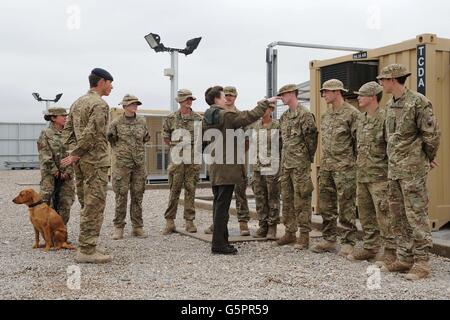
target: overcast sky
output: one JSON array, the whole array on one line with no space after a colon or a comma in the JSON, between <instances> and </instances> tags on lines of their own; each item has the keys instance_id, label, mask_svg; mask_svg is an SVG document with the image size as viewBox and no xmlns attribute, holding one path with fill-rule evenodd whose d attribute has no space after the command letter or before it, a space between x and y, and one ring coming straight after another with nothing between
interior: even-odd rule
<instances>
[{"instance_id":1,"label":"overcast sky","mask_svg":"<svg viewBox=\"0 0 450 320\"><path fill-rule=\"evenodd\" d=\"M179 88L189 88L199 98L192 107L200 112L206 109L203 95L206 88L212 85L235 85L240 93L236 105L246 110L265 95L266 87L265 47L272 41L285 41L358 47L376 48L410 39L421 33L435 33L439 37L450 38L450 2L435 0L421 1L417 0L343 1L319 0L312 1L276 0L243 1L189 0L140 1L92 0L0 0L0 80L1 122L41 122L45 104L36 102L30 93L39 92L43 98L52 98L61 91L64 95L57 105L67 108L89 89L87 76L94 67L102 67L111 72L115 79L111 95L105 99L111 107L117 106L123 95L130 93L138 96L146 109L169 109L170 81L163 74L163 69L170 67L170 55L166 53L155 53L144 40L144 36L150 32L159 34L165 46L184 48L187 39L202 36L198 49L190 56L179 55ZM279 51L278 84L297 83L309 80L309 60L332 58L349 53L341 52L281 47Z\"/></svg>"}]
</instances>

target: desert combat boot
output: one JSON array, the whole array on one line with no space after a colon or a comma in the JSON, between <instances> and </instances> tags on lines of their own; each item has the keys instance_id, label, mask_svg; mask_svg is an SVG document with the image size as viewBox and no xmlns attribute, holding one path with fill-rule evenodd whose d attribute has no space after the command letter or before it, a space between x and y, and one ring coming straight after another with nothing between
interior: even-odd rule
<instances>
[{"instance_id":1,"label":"desert combat boot","mask_svg":"<svg viewBox=\"0 0 450 320\"><path fill-rule=\"evenodd\" d=\"M112 239L115 240L123 239L124 230L123 226L122 228L118 227L114 227L114 230Z\"/></svg>"},{"instance_id":2,"label":"desert combat boot","mask_svg":"<svg viewBox=\"0 0 450 320\"><path fill-rule=\"evenodd\" d=\"M175 224L173 219L166 219L166 224L164 229L162 233L163 235L167 235L172 233L175 232L176 228Z\"/></svg>"},{"instance_id":3,"label":"desert combat boot","mask_svg":"<svg viewBox=\"0 0 450 320\"><path fill-rule=\"evenodd\" d=\"M186 220L185 223L185 230L190 233L196 233L197 231L197 229L192 220Z\"/></svg>"},{"instance_id":4,"label":"desert combat boot","mask_svg":"<svg viewBox=\"0 0 450 320\"><path fill-rule=\"evenodd\" d=\"M286 231L285 233L280 239L276 241L277 245L281 246L286 245L293 243L295 243L297 239L295 233L289 232Z\"/></svg>"},{"instance_id":5,"label":"desert combat boot","mask_svg":"<svg viewBox=\"0 0 450 320\"><path fill-rule=\"evenodd\" d=\"M143 239L141 238L147 238L148 236L148 234L144 231L143 227L133 227L132 230L132 236L135 237Z\"/></svg>"},{"instance_id":6,"label":"desert combat boot","mask_svg":"<svg viewBox=\"0 0 450 320\"><path fill-rule=\"evenodd\" d=\"M413 281L421 279L426 278L428 277L430 273L430 269L429 262L426 260L419 260L415 262L413 266L405 277L407 279Z\"/></svg>"},{"instance_id":7,"label":"desert combat boot","mask_svg":"<svg viewBox=\"0 0 450 320\"><path fill-rule=\"evenodd\" d=\"M352 250L354 251L347 255L347 259L351 261L370 261L376 258L378 251L377 249L370 250L368 249L362 248L358 248L354 250Z\"/></svg>"},{"instance_id":8,"label":"desert combat boot","mask_svg":"<svg viewBox=\"0 0 450 320\"><path fill-rule=\"evenodd\" d=\"M239 223L240 231L240 235L243 236L250 236L250 233L247 222L246 221L242 221L240 222Z\"/></svg>"},{"instance_id":9,"label":"desert combat boot","mask_svg":"<svg viewBox=\"0 0 450 320\"><path fill-rule=\"evenodd\" d=\"M309 233L305 233L301 232L296 244L295 244L294 248L300 250L305 250L309 248Z\"/></svg>"},{"instance_id":10,"label":"desert combat boot","mask_svg":"<svg viewBox=\"0 0 450 320\"><path fill-rule=\"evenodd\" d=\"M112 261L112 256L100 253L100 252L96 250L91 254L87 254L83 253L78 250L76 256L75 261L78 263L89 263L98 264L107 263Z\"/></svg>"},{"instance_id":11,"label":"desert combat boot","mask_svg":"<svg viewBox=\"0 0 450 320\"><path fill-rule=\"evenodd\" d=\"M326 241L328 240L323 240L312 248L311 251L317 253L331 252L335 252L336 250L336 242Z\"/></svg>"}]
</instances>

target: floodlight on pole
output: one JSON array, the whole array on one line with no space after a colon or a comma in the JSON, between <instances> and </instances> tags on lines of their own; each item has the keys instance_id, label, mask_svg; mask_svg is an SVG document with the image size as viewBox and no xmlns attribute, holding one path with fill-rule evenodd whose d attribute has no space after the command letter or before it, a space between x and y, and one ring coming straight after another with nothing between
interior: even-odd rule
<instances>
[{"instance_id":1,"label":"floodlight on pole","mask_svg":"<svg viewBox=\"0 0 450 320\"><path fill-rule=\"evenodd\" d=\"M201 37L191 39L186 42L186 47L183 49L181 49L166 47L161 43L161 39L159 35L154 33L150 33L144 37L146 41L152 49L156 52L170 52L171 56L171 69L164 69L164 75L169 76L171 83L171 100L170 104L172 113L177 110L177 103L175 99L178 89L178 53L182 53L186 56L193 53L197 48L201 40Z\"/></svg>"},{"instance_id":2,"label":"floodlight on pole","mask_svg":"<svg viewBox=\"0 0 450 320\"><path fill-rule=\"evenodd\" d=\"M43 100L41 99L39 94L37 93L32 93L32 96L39 102Z\"/></svg>"},{"instance_id":3,"label":"floodlight on pole","mask_svg":"<svg viewBox=\"0 0 450 320\"><path fill-rule=\"evenodd\" d=\"M198 46L201 40L201 37L197 37L199 38L194 38L187 41L186 44L186 48L180 51L186 55L192 54L193 52Z\"/></svg>"},{"instance_id":4,"label":"floodlight on pole","mask_svg":"<svg viewBox=\"0 0 450 320\"><path fill-rule=\"evenodd\" d=\"M156 34L152 33L150 33L144 37L147 42L151 48L157 52L166 51L163 49L166 49L162 43L160 43L160 36Z\"/></svg>"},{"instance_id":5,"label":"floodlight on pole","mask_svg":"<svg viewBox=\"0 0 450 320\"><path fill-rule=\"evenodd\" d=\"M63 94L61 93L57 94L55 98L53 99L44 99L40 97L39 93L32 93L32 95L38 102L42 102L42 101L46 102L46 110L48 110L51 101L55 103L59 101Z\"/></svg>"},{"instance_id":6,"label":"floodlight on pole","mask_svg":"<svg viewBox=\"0 0 450 320\"><path fill-rule=\"evenodd\" d=\"M63 94L61 93L59 94L57 94L54 100L55 103L59 101Z\"/></svg>"}]
</instances>

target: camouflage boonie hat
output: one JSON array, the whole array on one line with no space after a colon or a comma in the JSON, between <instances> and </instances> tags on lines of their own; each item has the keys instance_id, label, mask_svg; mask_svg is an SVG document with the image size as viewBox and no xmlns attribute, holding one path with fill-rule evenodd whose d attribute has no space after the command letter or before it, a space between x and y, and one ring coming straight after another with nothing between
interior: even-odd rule
<instances>
[{"instance_id":1,"label":"camouflage boonie hat","mask_svg":"<svg viewBox=\"0 0 450 320\"><path fill-rule=\"evenodd\" d=\"M283 93L292 92L296 90L298 90L298 86L294 84L289 84L282 86L278 91L277 96L281 96Z\"/></svg>"},{"instance_id":2,"label":"camouflage boonie hat","mask_svg":"<svg viewBox=\"0 0 450 320\"><path fill-rule=\"evenodd\" d=\"M235 87L232 86L228 86L224 88L224 94L227 95L231 95L236 97L237 95L237 91Z\"/></svg>"},{"instance_id":3,"label":"camouflage boonie hat","mask_svg":"<svg viewBox=\"0 0 450 320\"><path fill-rule=\"evenodd\" d=\"M324 90L334 91L338 91L339 90L344 92L348 92L348 90L344 88L343 82L337 79L331 79L329 80L324 82L320 91L321 92Z\"/></svg>"},{"instance_id":4,"label":"camouflage boonie hat","mask_svg":"<svg viewBox=\"0 0 450 320\"><path fill-rule=\"evenodd\" d=\"M359 90L353 93L360 96L373 96L377 95L383 91L383 87L381 85L374 81L370 81L372 82L365 83Z\"/></svg>"},{"instance_id":5,"label":"camouflage boonie hat","mask_svg":"<svg viewBox=\"0 0 450 320\"><path fill-rule=\"evenodd\" d=\"M136 103L138 105L142 105L142 104L137 97L129 94L127 94L123 97L122 101L119 104L125 107L131 104Z\"/></svg>"},{"instance_id":6,"label":"camouflage boonie hat","mask_svg":"<svg viewBox=\"0 0 450 320\"><path fill-rule=\"evenodd\" d=\"M399 78L404 76L408 76L407 77L411 75L411 72L407 71L406 67L400 64L391 64L382 69L381 73L377 77L378 80L385 79L392 79Z\"/></svg>"},{"instance_id":7,"label":"camouflage boonie hat","mask_svg":"<svg viewBox=\"0 0 450 320\"><path fill-rule=\"evenodd\" d=\"M193 96L191 91L187 89L180 89L177 93L177 97L174 99L179 103L180 103L188 99L189 98L193 99L191 100L195 100L197 99Z\"/></svg>"},{"instance_id":8,"label":"camouflage boonie hat","mask_svg":"<svg viewBox=\"0 0 450 320\"><path fill-rule=\"evenodd\" d=\"M67 110L61 107L55 107L53 108L49 108L46 112L44 116L44 118L46 121L50 121L51 120L51 116L66 116L68 115Z\"/></svg>"}]
</instances>

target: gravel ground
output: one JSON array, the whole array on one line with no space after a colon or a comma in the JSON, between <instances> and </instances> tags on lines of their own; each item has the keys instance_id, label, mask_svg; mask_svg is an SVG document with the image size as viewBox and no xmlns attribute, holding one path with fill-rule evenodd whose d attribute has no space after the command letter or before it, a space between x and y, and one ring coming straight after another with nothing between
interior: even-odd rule
<instances>
[{"instance_id":1,"label":"gravel ground","mask_svg":"<svg viewBox=\"0 0 450 320\"><path fill-rule=\"evenodd\" d=\"M431 278L412 283L395 274L381 274L380 288L369 289L367 284L376 274L368 262L354 263L332 254L317 255L311 252L298 252L292 247L275 247L270 242L252 242L240 244L238 256L215 256L210 254L210 244L178 234L162 237L161 232L164 222L163 216L168 196L168 190L146 191L144 198L144 221L150 236L146 239L130 238L130 223L126 227L125 240L115 241L111 240L114 203L114 194L110 191L108 195L105 218L100 241L114 257L113 262L105 265L78 265L81 276L80 289L69 289L67 284L71 277L68 272L75 264L73 251L63 251L44 253L42 249L32 250L34 232L29 220L26 206L13 204L11 200L22 188L21 183L38 183L39 171L0 171L0 203L2 207L2 216L0 246L0 299L235 299L450 299L450 259L433 256L431 262L433 272ZM71 240L76 244L79 231L79 205L76 201L73 207L72 216L68 226ZM196 222L201 233L211 220L211 212L199 210ZM237 217L230 217L230 228L237 228ZM180 206L177 227L183 227L183 221ZM210 195L210 190L202 189L197 194ZM252 229L256 228L256 222L251 222Z\"/></svg>"}]
</instances>

